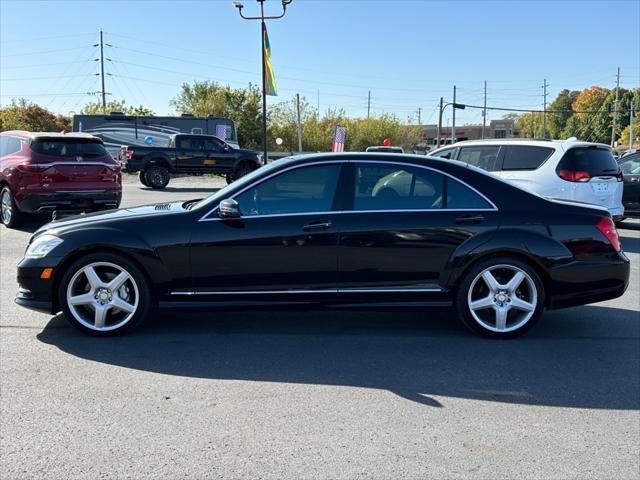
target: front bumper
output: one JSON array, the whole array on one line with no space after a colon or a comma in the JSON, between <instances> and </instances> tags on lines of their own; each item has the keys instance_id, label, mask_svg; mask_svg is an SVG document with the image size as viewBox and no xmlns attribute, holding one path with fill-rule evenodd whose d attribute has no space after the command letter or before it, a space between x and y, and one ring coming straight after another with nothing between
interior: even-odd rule
<instances>
[{"instance_id":1,"label":"front bumper","mask_svg":"<svg viewBox=\"0 0 640 480\"><path fill-rule=\"evenodd\" d=\"M58 266L63 259L59 257L47 257L40 259L22 259L18 265L17 272L18 291L15 298L15 303L21 306L40 312L54 314L58 313L56 293L54 289ZM53 276L47 280L39 278L44 268L54 268Z\"/></svg>"},{"instance_id":2,"label":"front bumper","mask_svg":"<svg viewBox=\"0 0 640 480\"><path fill-rule=\"evenodd\" d=\"M615 261L575 261L553 268L550 273L551 277L549 288L550 296L547 303L550 309L563 308L594 303L617 298L623 295L629 285L630 267L630 261L623 252L619 252Z\"/></svg>"},{"instance_id":3,"label":"front bumper","mask_svg":"<svg viewBox=\"0 0 640 480\"><path fill-rule=\"evenodd\" d=\"M84 212L118 208L120 204L122 196L122 192L119 188L118 190L91 190L74 192L70 191L64 192L45 192L32 193L28 195L17 204L19 210L26 213L36 213L48 210L60 210L76 212Z\"/></svg>"}]
</instances>

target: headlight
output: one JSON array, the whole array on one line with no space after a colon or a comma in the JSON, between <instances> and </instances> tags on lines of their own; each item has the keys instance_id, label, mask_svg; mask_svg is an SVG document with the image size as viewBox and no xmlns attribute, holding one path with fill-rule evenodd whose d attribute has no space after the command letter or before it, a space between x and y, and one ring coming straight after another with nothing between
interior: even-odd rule
<instances>
[{"instance_id":1,"label":"headlight","mask_svg":"<svg viewBox=\"0 0 640 480\"><path fill-rule=\"evenodd\" d=\"M55 247L61 244L63 240L53 235L49 234L43 234L34 241L29 245L25 254L25 258L35 259L44 257L50 253Z\"/></svg>"}]
</instances>

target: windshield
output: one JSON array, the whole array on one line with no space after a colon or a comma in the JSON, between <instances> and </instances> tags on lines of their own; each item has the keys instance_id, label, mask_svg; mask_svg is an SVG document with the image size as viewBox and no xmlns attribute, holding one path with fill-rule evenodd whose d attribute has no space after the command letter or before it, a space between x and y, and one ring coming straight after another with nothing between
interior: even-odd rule
<instances>
[{"instance_id":1,"label":"windshield","mask_svg":"<svg viewBox=\"0 0 640 480\"><path fill-rule=\"evenodd\" d=\"M245 187L253 182L258 177L268 173L280 165L280 160L277 160L257 169L234 182L224 187L210 196L193 205L192 210L212 208L218 204L223 199L227 198L232 193Z\"/></svg>"}]
</instances>

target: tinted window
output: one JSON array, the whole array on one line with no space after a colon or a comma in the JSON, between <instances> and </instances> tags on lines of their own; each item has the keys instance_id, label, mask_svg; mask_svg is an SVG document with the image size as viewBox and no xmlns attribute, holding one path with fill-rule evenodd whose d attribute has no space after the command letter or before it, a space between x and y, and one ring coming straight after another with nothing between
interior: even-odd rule
<instances>
[{"instance_id":1,"label":"tinted window","mask_svg":"<svg viewBox=\"0 0 640 480\"><path fill-rule=\"evenodd\" d=\"M242 215L246 216L331 211L332 204L340 168L339 165L326 165L322 166L313 166L300 168L283 173L265 181L234 198L239 204Z\"/></svg>"},{"instance_id":2,"label":"tinted window","mask_svg":"<svg viewBox=\"0 0 640 480\"><path fill-rule=\"evenodd\" d=\"M449 149L445 149L438 152L433 153L429 153L429 155L436 156L434 157L449 159L453 158L453 155L456 149L457 148L451 148Z\"/></svg>"},{"instance_id":3,"label":"tinted window","mask_svg":"<svg viewBox=\"0 0 640 480\"><path fill-rule=\"evenodd\" d=\"M11 155L20 151L22 147L20 139L12 137L6 136L2 136L0 139L0 156L4 156Z\"/></svg>"},{"instance_id":4,"label":"tinted window","mask_svg":"<svg viewBox=\"0 0 640 480\"><path fill-rule=\"evenodd\" d=\"M187 150L205 150L205 143L203 138L195 137L178 137L178 149Z\"/></svg>"},{"instance_id":5,"label":"tinted window","mask_svg":"<svg viewBox=\"0 0 640 480\"><path fill-rule=\"evenodd\" d=\"M31 143L31 148L34 152L48 156L61 157L98 157L109 156L102 143L81 141L74 139L62 140L54 139L48 140L44 139L35 141Z\"/></svg>"},{"instance_id":6,"label":"tinted window","mask_svg":"<svg viewBox=\"0 0 640 480\"><path fill-rule=\"evenodd\" d=\"M403 149L399 147L386 147L382 146L384 147L369 147L365 150L368 152L373 152L392 153L403 153Z\"/></svg>"},{"instance_id":7,"label":"tinted window","mask_svg":"<svg viewBox=\"0 0 640 480\"><path fill-rule=\"evenodd\" d=\"M587 147L585 148L573 148L567 151L557 166L556 171L566 170L569 171L583 171L588 172L591 177L598 176L607 176L616 175L618 171L618 165L613 157L612 153L609 149L596 147Z\"/></svg>"},{"instance_id":8,"label":"tinted window","mask_svg":"<svg viewBox=\"0 0 640 480\"><path fill-rule=\"evenodd\" d=\"M619 164L621 170L623 174L630 174L634 175L636 174L640 174L640 155L636 154L628 156L622 159Z\"/></svg>"},{"instance_id":9,"label":"tinted window","mask_svg":"<svg viewBox=\"0 0 640 480\"><path fill-rule=\"evenodd\" d=\"M356 164L355 171L354 210L393 210L416 209L433 209L442 208L442 195L444 184L444 176L436 172L416 167L395 165L384 166L377 164Z\"/></svg>"},{"instance_id":10,"label":"tinted window","mask_svg":"<svg viewBox=\"0 0 640 480\"><path fill-rule=\"evenodd\" d=\"M553 152L553 149L549 148L532 146L507 146L506 149L503 162L502 170L534 170L540 167L550 156Z\"/></svg>"},{"instance_id":11,"label":"tinted window","mask_svg":"<svg viewBox=\"0 0 640 480\"><path fill-rule=\"evenodd\" d=\"M447 178L447 195L446 208L453 209L491 209L493 208L483 197L465 185L458 181L451 178Z\"/></svg>"},{"instance_id":12,"label":"tinted window","mask_svg":"<svg viewBox=\"0 0 640 480\"><path fill-rule=\"evenodd\" d=\"M495 166L500 147L498 146L471 146L467 147L462 147L457 159L460 161L483 169L489 171L495 170Z\"/></svg>"},{"instance_id":13,"label":"tinted window","mask_svg":"<svg viewBox=\"0 0 640 480\"><path fill-rule=\"evenodd\" d=\"M223 151L224 145L221 141L220 141L216 139L208 138L206 139L205 140L205 144L206 150L215 152L219 152Z\"/></svg>"}]
</instances>

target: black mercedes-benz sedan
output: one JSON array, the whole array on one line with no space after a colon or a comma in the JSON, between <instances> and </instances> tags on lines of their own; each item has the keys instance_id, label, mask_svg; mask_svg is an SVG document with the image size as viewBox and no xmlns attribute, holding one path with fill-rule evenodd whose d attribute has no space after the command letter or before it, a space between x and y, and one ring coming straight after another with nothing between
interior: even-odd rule
<instances>
[{"instance_id":1,"label":"black mercedes-benz sedan","mask_svg":"<svg viewBox=\"0 0 640 480\"><path fill-rule=\"evenodd\" d=\"M431 307L451 308L468 328L483 336L510 338L531 329L544 310L597 302L621 296L627 287L630 266L609 213L603 208L543 198L483 171L458 162L421 156L362 153L307 155L276 161L255 171L205 199L130 208L52 222L35 233L18 268L18 304L54 314L61 311L74 326L87 333L102 336L123 333L144 322L152 308L295 306L370 308L409 307L427 310Z\"/></svg>"}]
</instances>

